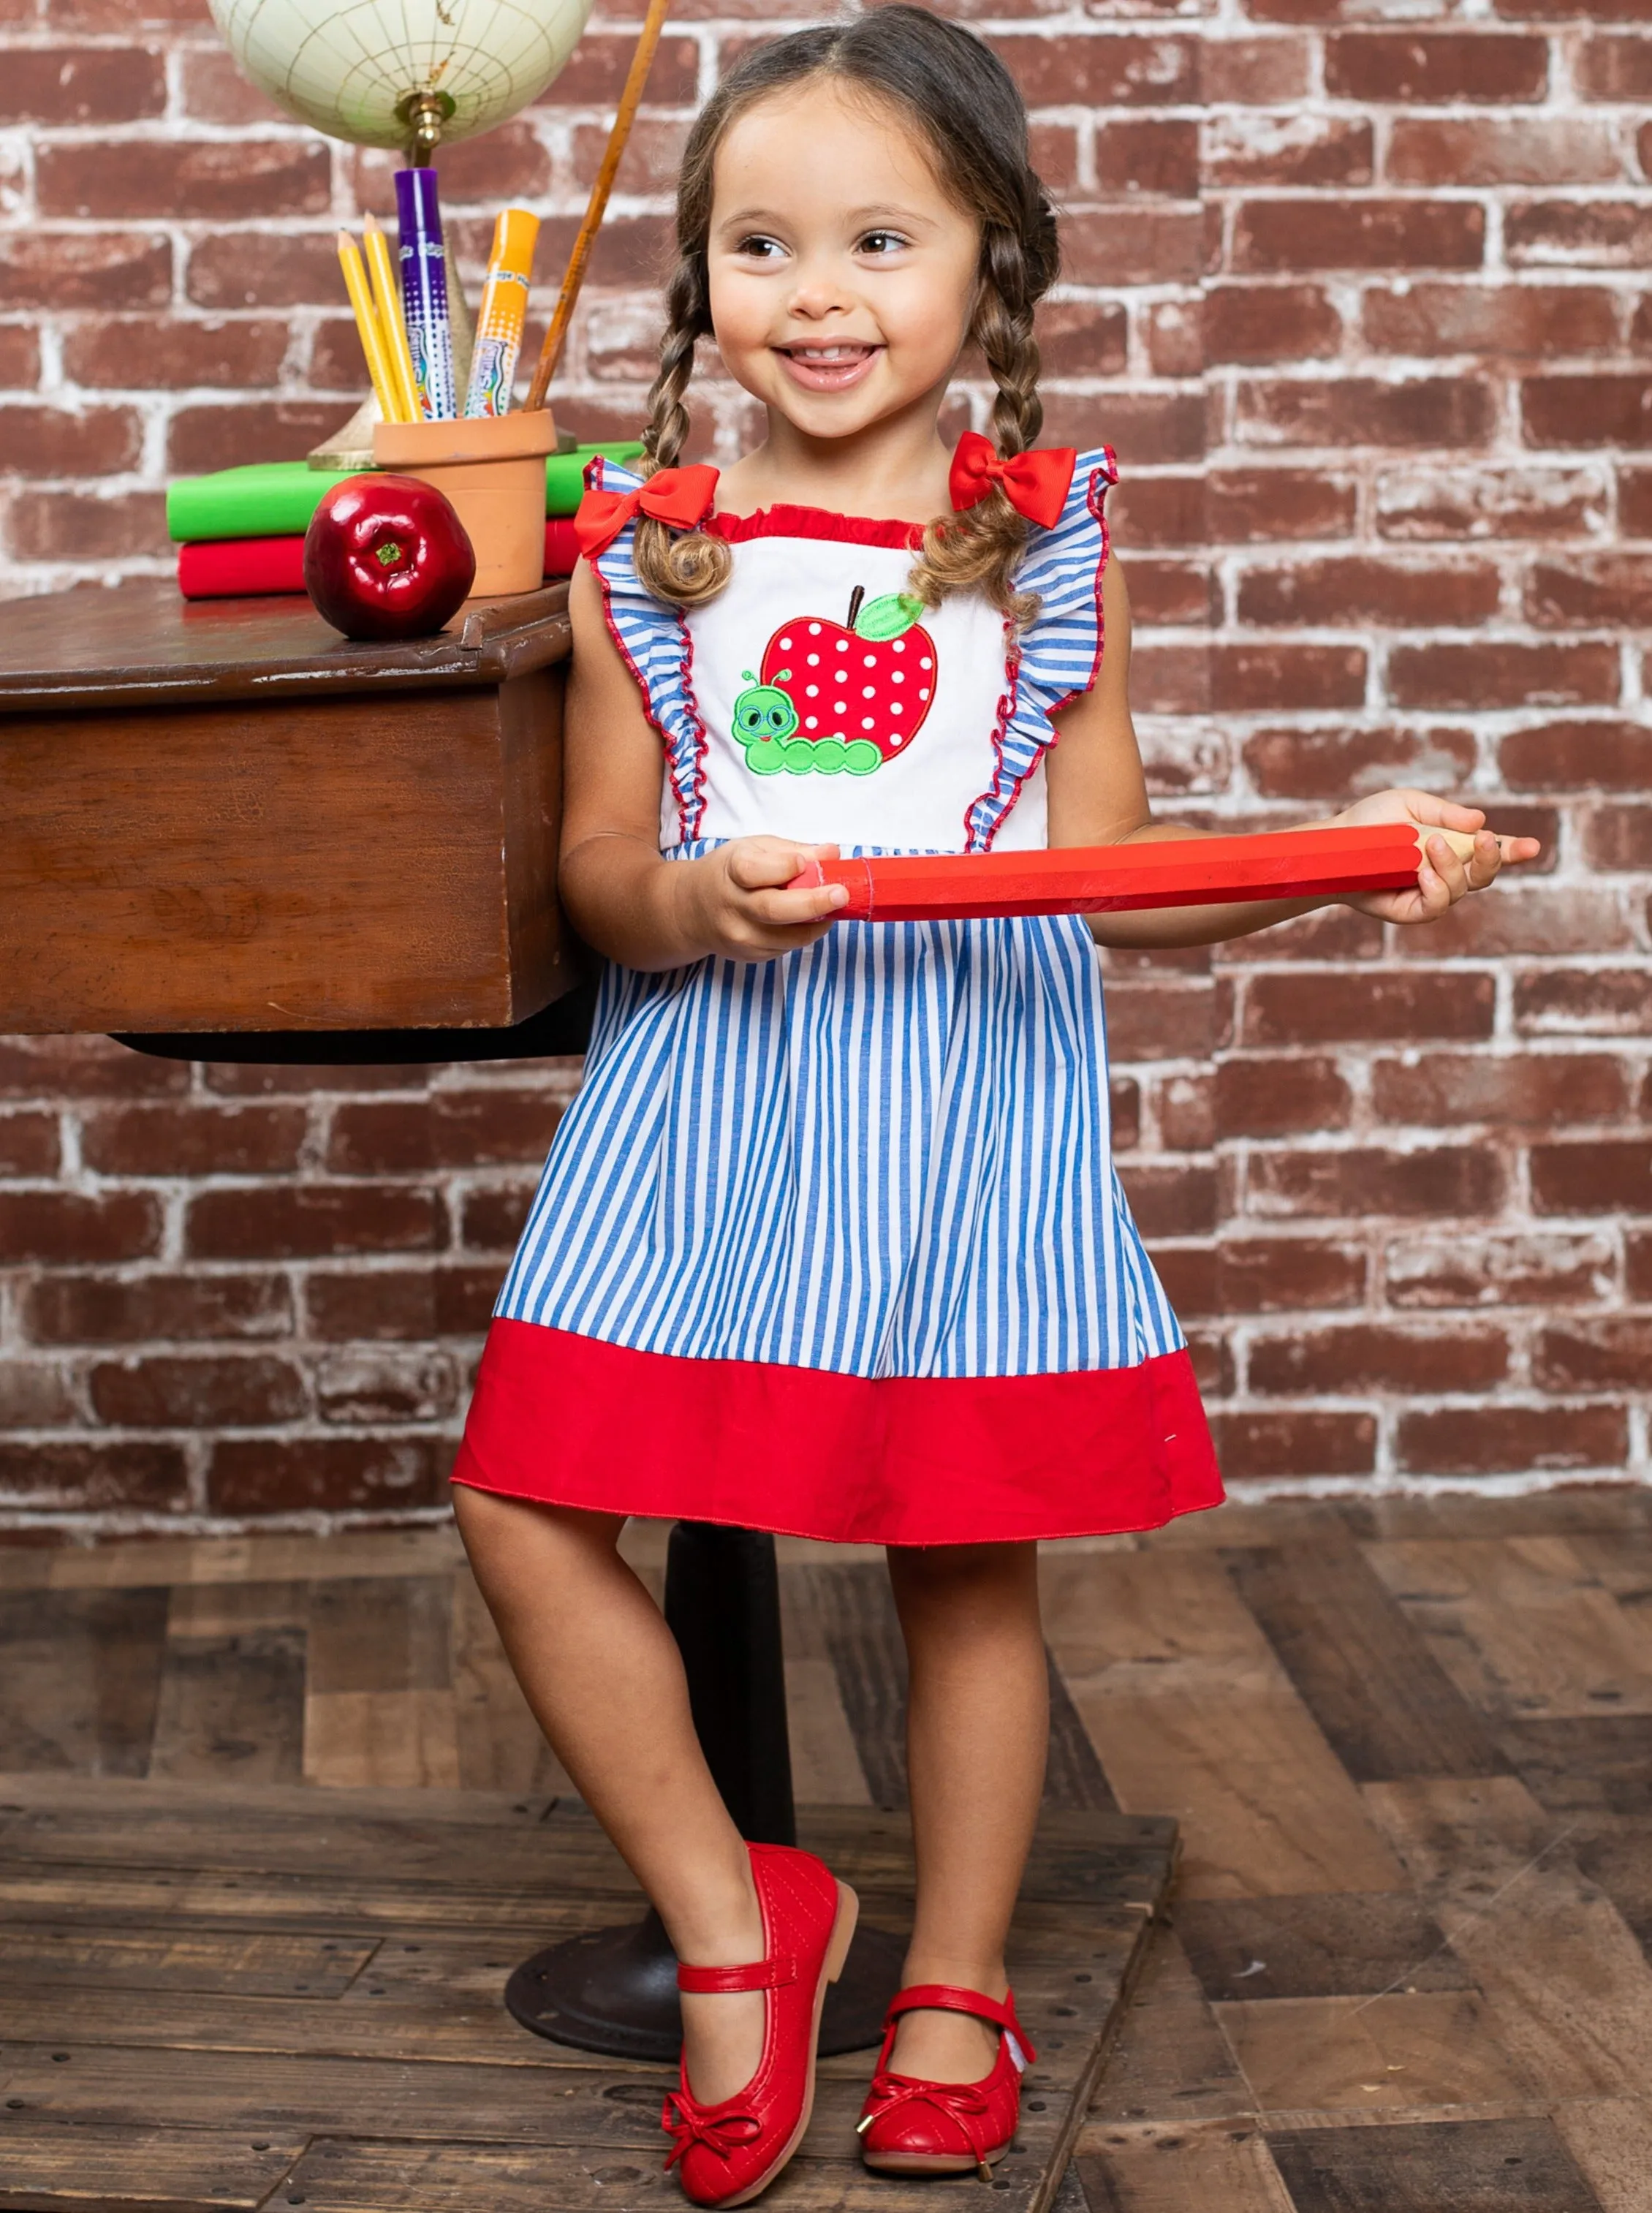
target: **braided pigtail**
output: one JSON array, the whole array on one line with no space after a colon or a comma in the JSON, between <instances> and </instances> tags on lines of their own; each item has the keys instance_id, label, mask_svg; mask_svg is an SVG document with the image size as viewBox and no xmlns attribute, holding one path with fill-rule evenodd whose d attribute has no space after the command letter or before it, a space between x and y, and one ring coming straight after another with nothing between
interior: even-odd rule
<instances>
[{"instance_id":1,"label":"braided pigtail","mask_svg":"<svg viewBox=\"0 0 1652 2213\"><path fill-rule=\"evenodd\" d=\"M691 426L684 396L693 371L697 340L710 330L704 253L683 253L667 290L668 326L661 342L660 368L649 394L649 413L643 436L646 475L676 465ZM714 598L726 587L733 565L728 544L700 529L681 533L651 517L641 515L635 525L633 562L638 578L653 596L680 606L698 606Z\"/></svg>"}]
</instances>

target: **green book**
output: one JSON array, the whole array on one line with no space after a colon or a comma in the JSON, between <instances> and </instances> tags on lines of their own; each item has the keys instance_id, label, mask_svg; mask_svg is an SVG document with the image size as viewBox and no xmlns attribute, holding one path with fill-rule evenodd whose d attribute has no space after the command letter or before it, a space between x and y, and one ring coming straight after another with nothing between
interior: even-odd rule
<instances>
[{"instance_id":1,"label":"green book","mask_svg":"<svg viewBox=\"0 0 1652 2213\"><path fill-rule=\"evenodd\" d=\"M302 461L247 465L173 483L167 492L168 535L175 542L302 534L324 491L341 480L341 474L311 469ZM546 515L571 515L580 503L584 467L595 453L629 464L643 454L640 442L623 442L582 447L546 458Z\"/></svg>"}]
</instances>

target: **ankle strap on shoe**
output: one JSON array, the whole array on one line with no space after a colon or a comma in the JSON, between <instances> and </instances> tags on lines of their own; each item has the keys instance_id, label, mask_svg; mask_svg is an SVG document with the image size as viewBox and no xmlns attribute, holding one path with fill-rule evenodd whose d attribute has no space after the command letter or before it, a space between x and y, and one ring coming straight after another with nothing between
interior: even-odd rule
<instances>
[{"instance_id":1,"label":"ankle strap on shoe","mask_svg":"<svg viewBox=\"0 0 1652 2213\"><path fill-rule=\"evenodd\" d=\"M925 1984L904 1987L892 2000L886 2016L886 2031L890 2030L903 2014L919 2009L954 2010L987 2021L1012 2035L1027 2063L1036 2062L1037 2055L1015 2012L1013 1990L1001 2003L980 1992L951 1985Z\"/></svg>"},{"instance_id":2,"label":"ankle strap on shoe","mask_svg":"<svg viewBox=\"0 0 1652 2213\"><path fill-rule=\"evenodd\" d=\"M677 1983L680 1991L690 1994L725 1994L777 1989L797 1980L796 1960L789 1954L775 1954L762 1961L729 1966L701 1966L680 1963L677 1969Z\"/></svg>"}]
</instances>

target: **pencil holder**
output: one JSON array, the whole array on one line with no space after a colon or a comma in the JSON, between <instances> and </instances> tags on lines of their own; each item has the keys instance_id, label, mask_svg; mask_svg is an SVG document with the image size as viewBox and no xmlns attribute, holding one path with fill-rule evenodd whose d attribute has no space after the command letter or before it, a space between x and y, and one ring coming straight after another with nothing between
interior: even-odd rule
<instances>
[{"instance_id":1,"label":"pencil holder","mask_svg":"<svg viewBox=\"0 0 1652 2213\"><path fill-rule=\"evenodd\" d=\"M556 434L551 411L543 408L500 416L375 424L375 465L426 480L443 493L455 509L472 541L477 561L474 595L505 595L537 588L544 579L546 458L555 448Z\"/></svg>"}]
</instances>

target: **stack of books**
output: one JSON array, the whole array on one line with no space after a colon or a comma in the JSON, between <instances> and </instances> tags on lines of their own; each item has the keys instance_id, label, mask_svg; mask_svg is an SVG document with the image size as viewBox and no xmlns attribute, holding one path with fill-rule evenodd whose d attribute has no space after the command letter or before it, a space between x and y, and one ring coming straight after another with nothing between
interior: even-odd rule
<instances>
[{"instance_id":1,"label":"stack of books","mask_svg":"<svg viewBox=\"0 0 1652 2213\"><path fill-rule=\"evenodd\" d=\"M179 481L169 486L167 501L168 534L179 546L179 587L186 600L263 594L302 594L304 532L323 493L342 478L299 461L245 466ZM545 574L548 578L572 574L577 553L571 519L581 500L585 466L596 454L620 462L633 463L643 451L640 442L628 442L577 448L547 457Z\"/></svg>"}]
</instances>

